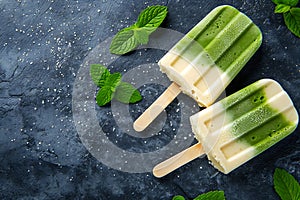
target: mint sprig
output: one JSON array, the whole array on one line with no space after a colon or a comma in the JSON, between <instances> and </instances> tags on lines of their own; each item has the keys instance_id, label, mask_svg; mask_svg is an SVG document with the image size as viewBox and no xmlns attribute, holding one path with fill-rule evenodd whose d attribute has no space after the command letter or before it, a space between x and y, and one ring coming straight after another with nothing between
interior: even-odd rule
<instances>
[{"instance_id":1,"label":"mint sprig","mask_svg":"<svg viewBox=\"0 0 300 200\"><path fill-rule=\"evenodd\" d=\"M299 0L272 0L276 5L283 4L291 6L296 6L297 5Z\"/></svg>"},{"instance_id":2,"label":"mint sprig","mask_svg":"<svg viewBox=\"0 0 300 200\"><path fill-rule=\"evenodd\" d=\"M296 179L290 174L286 171L282 169L276 168L273 176L274 186L275 190L282 200L300 200L300 186ZM195 200L225 200L225 198L224 191L210 191L210 192L202 194L193 199ZM172 198L172 200L185 200L184 196L178 195L177 195Z\"/></svg>"},{"instance_id":3,"label":"mint sprig","mask_svg":"<svg viewBox=\"0 0 300 200\"><path fill-rule=\"evenodd\" d=\"M185 198L184 197L180 195L177 195L173 197L172 200L185 200Z\"/></svg>"},{"instance_id":4,"label":"mint sprig","mask_svg":"<svg viewBox=\"0 0 300 200\"><path fill-rule=\"evenodd\" d=\"M211 191L200 195L193 199L196 200L225 200L224 191ZM172 200L185 200L185 198L184 197L180 195L177 195L173 197Z\"/></svg>"},{"instance_id":5,"label":"mint sprig","mask_svg":"<svg viewBox=\"0 0 300 200\"><path fill-rule=\"evenodd\" d=\"M285 13L290 11L291 7L291 6L283 4L279 4L275 7L275 11L273 12L278 13Z\"/></svg>"},{"instance_id":6,"label":"mint sprig","mask_svg":"<svg viewBox=\"0 0 300 200\"><path fill-rule=\"evenodd\" d=\"M275 190L281 198L283 200L299 200L300 198L300 186L293 176L286 171L282 169L276 168L274 174L273 178L274 182L274 186Z\"/></svg>"},{"instance_id":7,"label":"mint sprig","mask_svg":"<svg viewBox=\"0 0 300 200\"><path fill-rule=\"evenodd\" d=\"M108 76L110 76L110 72L105 67L98 64L91 64L90 69L90 71L91 77L94 83L99 87L103 87Z\"/></svg>"},{"instance_id":8,"label":"mint sprig","mask_svg":"<svg viewBox=\"0 0 300 200\"><path fill-rule=\"evenodd\" d=\"M149 28L148 30L155 29L160 26L167 14L167 8L166 6L156 5L155 6L151 6L147 8L141 12L135 25L139 28Z\"/></svg>"},{"instance_id":9,"label":"mint sprig","mask_svg":"<svg viewBox=\"0 0 300 200\"><path fill-rule=\"evenodd\" d=\"M99 106L103 106L107 104L113 99L115 99L123 103L135 103L141 100L143 98L142 97L137 89L133 87L130 83L124 82L121 81L121 74L117 72L112 74L107 70L107 68L100 64L92 64L90 67L90 72L91 78L96 85L100 88L96 96L96 101Z\"/></svg>"},{"instance_id":10,"label":"mint sprig","mask_svg":"<svg viewBox=\"0 0 300 200\"><path fill-rule=\"evenodd\" d=\"M121 74L117 72L117 73L110 74L105 80L104 85L104 87L108 87L109 86L113 92L115 91L117 86L120 84L121 80Z\"/></svg>"},{"instance_id":11,"label":"mint sprig","mask_svg":"<svg viewBox=\"0 0 300 200\"><path fill-rule=\"evenodd\" d=\"M131 26L123 29L116 34L112 40L110 47L110 52L114 54L121 55L125 54L133 50L142 44L148 44L150 34L156 30L164 20L167 14L167 6L154 5L156 6L151 6L142 11L138 17L137 22Z\"/></svg>"},{"instance_id":12,"label":"mint sprig","mask_svg":"<svg viewBox=\"0 0 300 200\"><path fill-rule=\"evenodd\" d=\"M124 29L117 33L113 39L110 48L110 52L114 54L121 55L129 52L137 47L139 43L135 34L134 30L131 29L133 28L126 28L128 29Z\"/></svg>"},{"instance_id":13,"label":"mint sprig","mask_svg":"<svg viewBox=\"0 0 300 200\"><path fill-rule=\"evenodd\" d=\"M300 37L300 8L292 8L291 7L290 12L284 13L284 19L285 23L290 31L297 36Z\"/></svg>"},{"instance_id":14,"label":"mint sprig","mask_svg":"<svg viewBox=\"0 0 300 200\"><path fill-rule=\"evenodd\" d=\"M284 20L287 27L292 33L299 37L300 37L300 8L298 7L294 7L298 5L299 0L272 0L276 5L274 13L283 13Z\"/></svg>"},{"instance_id":15,"label":"mint sprig","mask_svg":"<svg viewBox=\"0 0 300 200\"><path fill-rule=\"evenodd\" d=\"M114 96L115 99L123 103L129 103L127 102L134 103L135 103L141 100L142 98L138 90L135 88L130 84L126 82L121 82L116 89Z\"/></svg>"},{"instance_id":16,"label":"mint sprig","mask_svg":"<svg viewBox=\"0 0 300 200\"><path fill-rule=\"evenodd\" d=\"M194 200L212 200L210 199L217 200L225 200L224 191L210 191L210 192L202 194L195 198Z\"/></svg>"},{"instance_id":17,"label":"mint sprig","mask_svg":"<svg viewBox=\"0 0 300 200\"><path fill-rule=\"evenodd\" d=\"M96 101L99 106L103 106L110 102L112 100L113 90L112 92L111 87L107 86L103 86L98 92L96 96Z\"/></svg>"}]
</instances>

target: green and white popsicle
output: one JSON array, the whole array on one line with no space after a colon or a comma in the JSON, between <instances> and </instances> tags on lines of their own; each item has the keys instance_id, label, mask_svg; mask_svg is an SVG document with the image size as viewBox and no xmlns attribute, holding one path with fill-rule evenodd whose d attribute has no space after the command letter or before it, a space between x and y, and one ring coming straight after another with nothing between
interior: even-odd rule
<instances>
[{"instance_id":1,"label":"green and white popsicle","mask_svg":"<svg viewBox=\"0 0 300 200\"><path fill-rule=\"evenodd\" d=\"M154 176L161 177L205 153L212 164L212 165L220 171L226 174L258 155L290 134L296 129L298 122L298 115L293 103L288 95L276 81L269 79L262 79L229 96L207 108L190 117L193 132L199 143L163 162L159 164L153 169Z\"/></svg>"},{"instance_id":2,"label":"green and white popsicle","mask_svg":"<svg viewBox=\"0 0 300 200\"><path fill-rule=\"evenodd\" d=\"M197 139L201 143L208 158L217 169L226 174L233 170L270 147L291 133L296 129L298 122L298 114L289 96L276 81L268 79L262 79L224 99L190 118L192 129Z\"/></svg>"},{"instance_id":3,"label":"green and white popsicle","mask_svg":"<svg viewBox=\"0 0 300 200\"><path fill-rule=\"evenodd\" d=\"M212 104L220 95L253 55L261 45L262 39L262 35L260 30L249 17L242 13L232 6L224 5L214 9L179 41L158 63L162 72L166 74L173 83L134 123L135 130L141 131L149 125L181 91L194 99L201 106L206 107Z\"/></svg>"}]
</instances>

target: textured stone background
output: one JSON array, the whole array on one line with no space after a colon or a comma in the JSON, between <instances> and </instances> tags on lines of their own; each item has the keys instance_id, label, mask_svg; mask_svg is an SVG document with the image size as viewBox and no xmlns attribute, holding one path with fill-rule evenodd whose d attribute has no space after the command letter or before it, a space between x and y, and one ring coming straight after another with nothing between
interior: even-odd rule
<instances>
[{"instance_id":1,"label":"textured stone background","mask_svg":"<svg viewBox=\"0 0 300 200\"><path fill-rule=\"evenodd\" d=\"M0 108L0 199L170 199L175 195L179 194L191 199L202 193L212 190L224 190L228 199L279 199L273 189L272 177L275 167L285 168L300 181L300 145L299 128L284 140L228 175L220 174L208 164L205 158L197 159L162 179L157 179L150 173L133 174L111 169L95 159L86 149L81 142L74 125L72 115L72 88L77 72L88 53L102 41L114 35L119 30L133 23L142 9L149 5L159 4L168 6L169 13L162 27L169 28L183 33L187 32L211 10L220 4L230 4L247 14L261 28L264 38L262 47L225 91L229 94L261 78L272 78L280 82L290 95L299 111L300 105L300 39L291 34L285 26L282 16L273 13L274 5L271 0L223 1L180 0L160 1L133 1L83 0L79 1L65 0L0 0ZM161 51L141 51L127 55L126 60L110 70L122 71L125 63L128 69L133 68L144 56L154 63L166 52ZM146 86L139 89L143 91L152 90L154 94L146 96L140 105L148 105L163 91L163 87ZM99 123L109 118L99 109ZM176 108L176 102L168 108L171 110ZM133 118L137 117L139 113L133 110ZM167 131L171 138L176 133ZM154 147L157 140L149 141ZM128 146L131 141L124 141Z\"/></svg>"}]
</instances>

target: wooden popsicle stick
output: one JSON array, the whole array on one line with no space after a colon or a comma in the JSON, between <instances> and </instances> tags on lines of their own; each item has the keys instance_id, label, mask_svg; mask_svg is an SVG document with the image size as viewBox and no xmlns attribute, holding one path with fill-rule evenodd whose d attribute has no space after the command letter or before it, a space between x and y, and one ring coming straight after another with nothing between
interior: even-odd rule
<instances>
[{"instance_id":1,"label":"wooden popsicle stick","mask_svg":"<svg viewBox=\"0 0 300 200\"><path fill-rule=\"evenodd\" d=\"M162 177L177 169L182 166L195 159L199 157L204 154L205 154L204 150L200 142L196 144L183 151L164 161L160 163L153 168L153 175L158 178Z\"/></svg>"},{"instance_id":2,"label":"wooden popsicle stick","mask_svg":"<svg viewBox=\"0 0 300 200\"><path fill-rule=\"evenodd\" d=\"M181 91L179 86L175 83L173 82L160 96L155 102L153 102L151 106L147 108L143 114L134 122L133 126L135 130L139 132L144 130L163 110L176 98Z\"/></svg>"}]
</instances>

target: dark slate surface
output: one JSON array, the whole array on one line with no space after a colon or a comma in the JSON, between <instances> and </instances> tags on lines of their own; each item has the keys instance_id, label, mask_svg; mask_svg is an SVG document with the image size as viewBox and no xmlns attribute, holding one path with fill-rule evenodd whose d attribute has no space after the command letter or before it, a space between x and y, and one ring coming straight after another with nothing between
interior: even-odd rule
<instances>
[{"instance_id":1,"label":"dark slate surface","mask_svg":"<svg viewBox=\"0 0 300 200\"><path fill-rule=\"evenodd\" d=\"M181 0L163 1L130 1L84 0L80 1L62 0L46 0L42 1L30 0L1 0L0 5L0 110L1 115L0 128L0 199L169 199L179 194L191 199L202 193L212 190L224 190L227 198L231 200L238 199L279 199L273 188L272 175L276 167L284 168L300 181L300 147L299 128L284 140L228 175L221 174L208 164L206 158L198 159L161 179L154 178L151 173L130 173L117 170L103 164L92 156L82 143L74 125L72 109L72 89L78 71L85 58L99 43L112 36L120 29L134 23L140 11L149 5L159 4L168 6L169 13L163 27L186 33L211 10L220 4L230 4L247 14L262 30L264 39L261 48L225 91L229 94L261 78L273 78L280 82L292 98L298 111L300 107L300 39L291 34L285 26L282 16L273 13L274 6L271 0L253 1L187 1ZM124 57L122 62L116 63L114 67L110 67L111 71L123 71L123 69L131 69L145 61L156 62L166 52L151 50L147 51L141 50ZM138 105L131 106L132 118L136 118L165 88L156 85L148 85L139 88L146 98ZM123 142L123 149L131 145L130 137L121 136L124 141L117 137L121 135L109 130L111 126L108 106L104 108L96 108L99 122L106 130L110 140ZM163 148L177 132L165 126L166 130L161 136L148 141L149 145L143 146L135 140L135 152L154 151L156 145ZM176 115L176 101L169 108L168 112ZM174 123L178 122L176 118L170 118Z\"/></svg>"}]
</instances>

